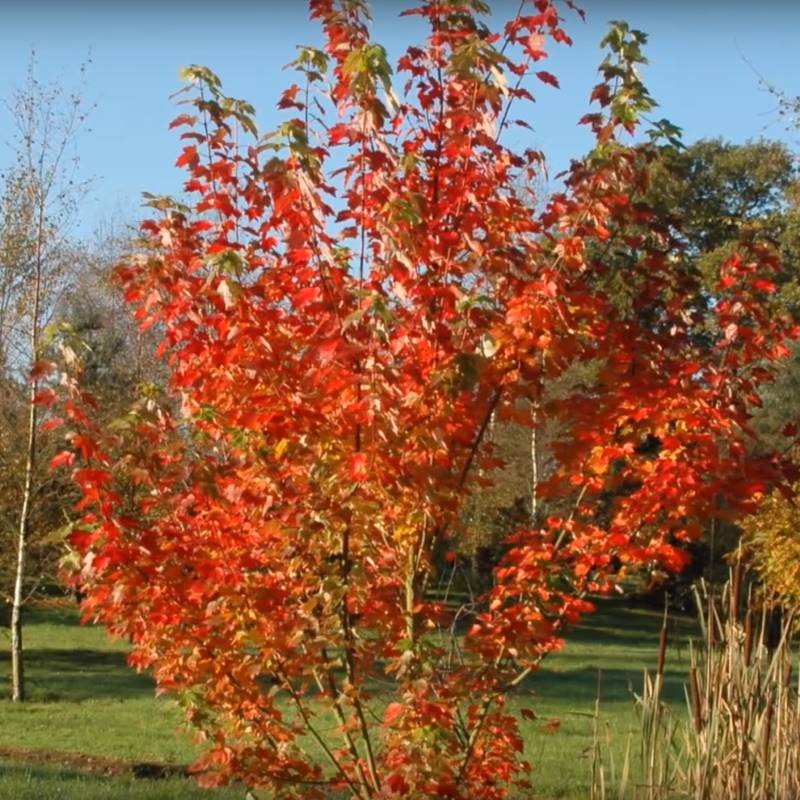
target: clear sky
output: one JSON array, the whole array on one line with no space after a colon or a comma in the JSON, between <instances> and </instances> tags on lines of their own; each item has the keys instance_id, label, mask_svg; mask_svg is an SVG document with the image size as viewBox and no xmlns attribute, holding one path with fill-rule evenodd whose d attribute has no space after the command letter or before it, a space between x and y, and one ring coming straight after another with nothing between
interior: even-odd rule
<instances>
[{"instance_id":1,"label":"clear sky","mask_svg":"<svg viewBox=\"0 0 800 800\"><path fill-rule=\"evenodd\" d=\"M168 96L180 87L178 68L193 62L208 65L222 77L227 93L252 101L266 130L278 120L273 104L292 77L280 69L294 58L296 45L318 41L319 31L307 19L304 0L0 0L0 96L22 83L31 47L37 51L37 76L43 81L58 80L69 88L77 83L80 63L90 57L85 94L97 107L79 145L83 175L97 178L84 209L82 230L112 213L135 215L141 192L179 193L181 179L172 166L179 148L177 137L166 128L177 110ZM575 121L588 110L587 102L601 56L597 46L609 19L622 18L651 36L646 52L651 62L643 77L662 108L656 111L684 129L686 142L718 135L736 143L762 136L796 141L778 119L775 99L761 87L754 69L770 82L794 95L800 94L800 2L783 0L585 0L586 23L574 17L567 26L575 42L572 48L556 47L547 69L559 75L561 90L535 84L538 102L531 116L534 132L515 129L515 143L543 148L555 172L584 150L588 140ZM398 19L400 0L374 0L376 37L394 54L420 35L420 22L413 18ZM495 15L513 15L519 0L495 0ZM9 139L9 118L5 109L0 109L0 143ZM7 152L0 151L0 166L7 162Z\"/></svg>"}]
</instances>

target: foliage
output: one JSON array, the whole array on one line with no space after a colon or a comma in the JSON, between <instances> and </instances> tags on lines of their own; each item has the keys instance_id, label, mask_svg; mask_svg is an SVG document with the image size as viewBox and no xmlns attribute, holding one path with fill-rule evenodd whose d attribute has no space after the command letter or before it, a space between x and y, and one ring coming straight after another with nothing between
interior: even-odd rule
<instances>
[{"instance_id":1,"label":"foliage","mask_svg":"<svg viewBox=\"0 0 800 800\"><path fill-rule=\"evenodd\" d=\"M763 584L767 594L771 595L791 609L797 609L800 605L800 511L793 499L775 490L765 499L756 512L743 520L743 547Z\"/></svg>"},{"instance_id":2,"label":"foliage","mask_svg":"<svg viewBox=\"0 0 800 800\"><path fill-rule=\"evenodd\" d=\"M768 243L776 248L783 264L773 277L777 288L769 303L776 313L789 313L798 319L800 232L797 198L797 167L795 158L784 143L762 140L737 145L713 138L686 146L659 148L650 181L637 199L649 205L657 223L674 241L682 269L699 271L703 288L698 302L712 303L720 269L743 240ZM537 482L531 472L532 447L536 450L540 478L554 468L551 449L556 421L545 409L533 440L529 428L518 425L496 426L490 431L499 456L507 463L493 485L475 494L466 522L479 554L497 552L497 544L508 531L508 512L524 504L531 512L535 504L543 520L552 508L552 501L534 500L531 487ZM795 346L775 382L761 387L752 404L754 438L748 446L763 453L787 447L784 429L797 419L798 352ZM715 521L692 548L692 570L665 580L659 575L654 583L644 573L637 582L666 589L673 601L681 594L689 602L692 582L698 575L727 570L722 557L737 547L741 532L734 524ZM603 244L595 255L611 266L605 288L621 307L627 303L627 283L624 270L614 268L636 257L619 239L610 246ZM543 386L543 406L559 402L564 393L557 384ZM577 377L588 386L597 378L584 374ZM714 338L709 336L708 347L714 347ZM573 378L568 373L559 380Z\"/></svg>"},{"instance_id":3,"label":"foliage","mask_svg":"<svg viewBox=\"0 0 800 800\"><path fill-rule=\"evenodd\" d=\"M506 697L560 642L565 629L591 608L586 593L609 590L626 570L642 564L677 570L686 561L681 548L723 504L728 516L752 508L756 496L781 476L778 460L747 456L748 398L772 374L771 361L784 356L791 324L764 308L778 261L765 245L750 243L726 261L710 305L697 274L678 267L674 241L640 200L662 137L675 130L659 122L649 146L629 146L640 116L655 105L638 77L644 35L616 22L593 97L599 108L582 119L597 139L592 153L574 163L561 190L536 213L519 191L543 170L540 152L513 152L501 142L512 112L532 95L521 83L528 72L549 86L558 80L537 66L550 42L570 42L554 4L537 0L497 32L487 27L483 2L427 3L409 12L427 20L431 34L397 61L406 86L398 93L384 49L370 40L365 5L359 0L311 0L311 14L324 27L325 50L302 48L295 64L303 80L284 91L279 105L295 114L274 133L259 138L249 104L224 96L219 79L204 67L187 69L192 112L176 118L186 143L177 163L188 170L187 203L150 197L160 216L144 225L149 245L119 272L140 324L160 327L170 379L165 395L148 395L114 426L97 425L92 400L76 379L63 376L69 447L53 463L73 467L84 515L70 539L83 558L76 579L87 593L85 613L133 640L132 664L152 669L161 690L177 693L210 745L198 767L206 784L238 779L281 797L404 797L501 798L526 781L522 738ZM588 363L599 366L597 382L575 385L548 411L563 433L553 447L554 468L540 489L558 509L540 527L526 522L509 533L490 588L458 610L431 596L435 552L459 549L459 522L472 493L501 466L486 434L492 419L528 424L546 383ZM627 286L624 304L605 290L612 270ZM604 261L602 252L619 243L628 258Z\"/></svg>"},{"instance_id":4,"label":"foliage","mask_svg":"<svg viewBox=\"0 0 800 800\"><path fill-rule=\"evenodd\" d=\"M768 238L779 240L785 235L787 226L786 214L790 211L798 177L795 160L785 144L774 141L760 140L743 144L731 144L719 138L697 141L685 148L664 151L659 168L659 182L650 189L650 199L658 213L674 219L680 236L684 238L690 255L707 259L717 250L743 238ZM780 243L789 248L793 243L790 239Z\"/></svg>"},{"instance_id":5,"label":"foliage","mask_svg":"<svg viewBox=\"0 0 800 800\"><path fill-rule=\"evenodd\" d=\"M798 203L798 171L796 159L784 143L761 140L739 145L716 139L699 141L681 150L664 150L648 198L658 216L666 221L683 245L684 258L702 273L708 300L712 300L720 269L743 240L770 243L779 254L782 262L773 279L777 287L770 301L776 313L788 313L800 320L800 284L798 272L800 261L800 207ZM758 438L752 446L766 451L787 446L781 430L796 419L793 386L797 379L797 354L794 350L792 358L781 371L781 378L773 385L765 386L753 402L754 426Z\"/></svg>"},{"instance_id":6,"label":"foliage","mask_svg":"<svg viewBox=\"0 0 800 800\"><path fill-rule=\"evenodd\" d=\"M714 304L721 269L743 241L764 243L776 249L782 264L771 277L776 287L765 304L766 313L787 314L798 320L798 265L800 261L800 233L797 198L798 176L796 159L784 143L762 140L737 145L716 139L699 141L683 148L665 148L660 151L645 198L657 219L680 245L677 255L682 269L698 272L702 288L697 302ZM755 454L786 450L791 440L786 438L797 418L798 349L793 344L791 356L783 362L776 381L761 386L749 398L753 434L747 446ZM737 549L741 532L733 521L718 519L705 526L702 539L693 546L692 570L657 583L674 600L681 597L690 602L692 581L704 573L709 580L724 579L726 568L724 557ZM623 302L627 288L623 279L609 285L609 292ZM717 334L711 330L706 336L707 347L714 348ZM617 259L629 257L612 249L608 257Z\"/></svg>"}]
</instances>

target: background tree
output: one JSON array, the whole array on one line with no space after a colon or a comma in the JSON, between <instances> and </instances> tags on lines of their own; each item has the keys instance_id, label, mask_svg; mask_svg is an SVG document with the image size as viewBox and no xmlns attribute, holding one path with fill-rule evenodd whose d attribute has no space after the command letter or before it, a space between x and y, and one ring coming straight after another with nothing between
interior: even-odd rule
<instances>
[{"instance_id":1,"label":"background tree","mask_svg":"<svg viewBox=\"0 0 800 800\"><path fill-rule=\"evenodd\" d=\"M784 143L764 140L737 145L717 139L700 141L682 150L666 150L648 198L659 216L668 221L683 246L683 258L691 267L700 271L705 287L705 302L713 302L715 286L722 266L743 240L768 243L781 255L781 268L773 277L776 289L769 304L776 314L786 313L800 321L800 210L798 206L798 175L797 158ZM795 345L776 381L749 395L752 416L752 435L749 448L762 453L785 450L792 444L786 434L797 420L798 410L792 387L798 382L798 352ZM728 521L715 521L694 549L696 569L723 577L728 572L723 558L737 548L742 529Z\"/></svg>"},{"instance_id":2,"label":"background tree","mask_svg":"<svg viewBox=\"0 0 800 800\"><path fill-rule=\"evenodd\" d=\"M797 198L798 179L796 158L784 143L761 141L738 145L718 140L702 140L686 147L664 146L658 152L648 186L641 188L637 200L650 207L651 221L671 243L673 258L680 259L682 270L696 270L701 280L700 304L712 303L723 265L744 241L762 242L775 247L781 256L781 270L773 276L778 290L770 302L776 313L798 315L800 234ZM475 548L484 554L483 568L492 564L491 553L513 523L513 509L534 509L532 487L536 482L531 463L531 443L536 445L539 483L555 466L551 444L556 436L553 417L546 413L532 440L529 426L511 425L494 429L499 454L506 463L500 478L475 496L465 524L475 531ZM752 406L754 437L750 446L761 453L788 447L784 430L797 419L796 390L800 378L795 350L775 383L764 387ZM735 525L714 522L708 534L692 546L694 569L670 582L672 592L713 564L723 565L722 557L737 546L740 531ZM598 244L595 256L616 267L605 274L606 289L621 307L627 302L628 288L622 266L636 256L619 239ZM599 372L579 365L577 370L560 380L590 386ZM545 405L557 402L566 394L557 384L546 390ZM546 518L550 505L540 498L538 508ZM709 347L714 346L714 332L708 338Z\"/></svg>"},{"instance_id":3,"label":"background tree","mask_svg":"<svg viewBox=\"0 0 800 800\"><path fill-rule=\"evenodd\" d=\"M769 600L776 601L788 609L794 610L800 606L800 531L800 516L795 500L775 490L759 508L757 512L744 520L742 524L743 535L742 548L745 555L754 566L763 586L764 592ZM800 488L795 484L794 491Z\"/></svg>"},{"instance_id":4,"label":"background tree","mask_svg":"<svg viewBox=\"0 0 800 800\"><path fill-rule=\"evenodd\" d=\"M12 156L17 164L4 175L0 263L3 269L0 290L0 363L3 387L4 471L8 479L3 492L3 525L7 536L14 527L14 560L10 610L12 678L12 700L21 701L25 695L23 651L23 608L30 591L29 564L32 532L43 533L43 520L53 513L52 478L43 474L40 404L53 394L45 385L44 332L61 296L74 273L77 261L68 236L85 185L76 180L76 158L73 149L87 115L80 94L67 94L60 86L42 86L35 77L35 61L31 59L26 83L8 101L8 109L17 130Z\"/></svg>"},{"instance_id":5,"label":"background tree","mask_svg":"<svg viewBox=\"0 0 800 800\"><path fill-rule=\"evenodd\" d=\"M103 413L110 420L121 416L143 387L164 382L164 367L152 354L158 342L159 330L142 331L128 312L127 306L113 278L113 268L137 247L138 233L134 226L120 223L120 215L100 226L91 242L85 244L81 269L61 297L56 310L56 318L65 326L82 356L84 386L94 394Z\"/></svg>"},{"instance_id":6,"label":"background tree","mask_svg":"<svg viewBox=\"0 0 800 800\"><path fill-rule=\"evenodd\" d=\"M795 609L800 601L800 543L796 503L788 493L774 490L754 515L750 515L742 522L743 550L754 566L768 596L787 608ZM783 280L780 297L785 306L796 318L800 307L800 287L797 276L800 265L800 195L797 179L797 161L785 149L774 147L782 155L770 162L780 170L779 159L789 166L779 184L778 201L770 218L774 222L766 234L779 242L784 258ZM795 347L778 379L761 392L762 405L755 411L755 424L761 448L788 447L785 443L787 434L796 459L797 413L797 398L800 391L800 350ZM800 127L800 101L761 80L767 89L779 100L779 112L791 131Z\"/></svg>"}]
</instances>

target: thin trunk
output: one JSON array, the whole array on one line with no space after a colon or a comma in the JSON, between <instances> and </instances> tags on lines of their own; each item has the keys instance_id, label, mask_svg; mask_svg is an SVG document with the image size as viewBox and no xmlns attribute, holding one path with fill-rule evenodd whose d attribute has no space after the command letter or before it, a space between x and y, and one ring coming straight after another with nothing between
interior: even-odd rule
<instances>
[{"instance_id":1,"label":"thin trunk","mask_svg":"<svg viewBox=\"0 0 800 800\"><path fill-rule=\"evenodd\" d=\"M536 524L538 516L538 488L539 478L538 455L537 407L534 403L531 408L532 423L530 449L532 477L531 486L531 522Z\"/></svg>"},{"instance_id":2,"label":"thin trunk","mask_svg":"<svg viewBox=\"0 0 800 800\"><path fill-rule=\"evenodd\" d=\"M12 697L13 702L22 702L25 698L25 690L22 621L23 594L31 502L33 489L33 474L35 465L36 445L37 410L34 400L36 385L35 380L30 387L28 415L28 437L26 453L24 488L18 528L17 555L11 618Z\"/></svg>"},{"instance_id":3,"label":"thin trunk","mask_svg":"<svg viewBox=\"0 0 800 800\"><path fill-rule=\"evenodd\" d=\"M36 468L38 412L36 401L38 382L34 377L30 382L28 398L28 424L23 495L18 528L17 555L11 618L12 702L21 702L25 700L25 684L22 615L24 600L23 596L26 560L33 491L34 472ZM38 357L39 343L39 323L42 281L44 218L44 206L40 203L37 237L37 247L30 329L31 365L35 364Z\"/></svg>"}]
</instances>

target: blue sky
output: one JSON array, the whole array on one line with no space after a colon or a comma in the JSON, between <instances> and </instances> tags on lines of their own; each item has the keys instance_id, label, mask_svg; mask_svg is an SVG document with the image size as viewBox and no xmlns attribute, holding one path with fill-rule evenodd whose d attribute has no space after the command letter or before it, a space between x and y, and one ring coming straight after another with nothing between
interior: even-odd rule
<instances>
[{"instance_id":1,"label":"blue sky","mask_svg":"<svg viewBox=\"0 0 800 800\"><path fill-rule=\"evenodd\" d=\"M178 68L191 63L207 64L222 77L227 92L255 103L264 130L280 119L274 110L275 100L292 77L280 69L294 58L296 45L318 40L318 29L308 21L303 0L228 0L224 2L177 0L0 0L0 96L22 83L31 47L37 51L37 74L42 81L59 80L69 89L77 83L80 63L91 57L84 95L97 106L79 145L83 175L97 178L84 207L82 230L109 214L135 215L141 192L178 193L181 179L172 166L179 148L177 137L166 128L177 109L168 96L180 87ZM584 0L587 22L574 18L567 26L575 42L573 48L557 47L547 68L559 76L562 89L533 85L538 101L530 115L534 133L516 129L512 143L543 148L555 172L584 150L588 140L575 121L588 110L587 101L600 58L598 43L610 19L624 18L650 35L645 82L662 107L656 111L684 129L686 142L717 135L738 143L761 136L795 141L799 135L787 133L777 115L775 99L761 87L754 69L770 82L792 94L800 94L800 3L764 0L760 3L724 0ZM419 20L396 17L402 4L394 0L375 0L375 36L395 54L421 33ZM518 0L498 0L493 5L496 15L513 15ZM0 109L0 143L8 140L10 131L8 114ZM0 152L0 165L8 163L7 149Z\"/></svg>"}]
</instances>

